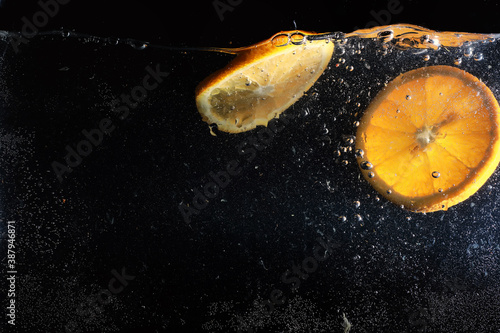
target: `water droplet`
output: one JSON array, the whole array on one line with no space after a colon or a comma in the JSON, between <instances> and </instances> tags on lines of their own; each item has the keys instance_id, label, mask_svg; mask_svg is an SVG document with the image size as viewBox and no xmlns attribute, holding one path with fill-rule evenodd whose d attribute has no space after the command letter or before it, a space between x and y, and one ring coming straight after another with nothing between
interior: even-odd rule
<instances>
[{"instance_id":1,"label":"water droplet","mask_svg":"<svg viewBox=\"0 0 500 333\"><path fill-rule=\"evenodd\" d=\"M444 189L440 188L439 187L438 192L442 193L444 191L442 190Z\"/></svg>"},{"instance_id":2,"label":"water droplet","mask_svg":"<svg viewBox=\"0 0 500 333\"><path fill-rule=\"evenodd\" d=\"M373 168L373 166L370 162L366 161L363 161L360 165L362 169L367 170L369 170Z\"/></svg>"},{"instance_id":3,"label":"water droplet","mask_svg":"<svg viewBox=\"0 0 500 333\"><path fill-rule=\"evenodd\" d=\"M355 219L359 222L363 221L363 219L361 215L360 214L356 214L355 217ZM357 257L359 257L358 255Z\"/></svg>"},{"instance_id":4,"label":"water droplet","mask_svg":"<svg viewBox=\"0 0 500 333\"><path fill-rule=\"evenodd\" d=\"M360 206L360 201L354 201L354 204L355 208L359 208Z\"/></svg>"},{"instance_id":5,"label":"water droplet","mask_svg":"<svg viewBox=\"0 0 500 333\"><path fill-rule=\"evenodd\" d=\"M425 55L423 58L424 61L426 61L430 60L430 56L429 55Z\"/></svg>"},{"instance_id":6,"label":"water droplet","mask_svg":"<svg viewBox=\"0 0 500 333\"><path fill-rule=\"evenodd\" d=\"M400 113L401 112L399 108L398 110L397 108L396 113Z\"/></svg>"},{"instance_id":7,"label":"water droplet","mask_svg":"<svg viewBox=\"0 0 500 333\"><path fill-rule=\"evenodd\" d=\"M406 100L411 100L411 95L406 95Z\"/></svg>"},{"instance_id":8,"label":"water droplet","mask_svg":"<svg viewBox=\"0 0 500 333\"><path fill-rule=\"evenodd\" d=\"M474 60L476 61L480 61L483 60L483 54L481 53L476 53L474 56Z\"/></svg>"},{"instance_id":9,"label":"water droplet","mask_svg":"<svg viewBox=\"0 0 500 333\"><path fill-rule=\"evenodd\" d=\"M392 194L392 190L390 189L389 189L385 192L389 195Z\"/></svg>"},{"instance_id":10,"label":"water droplet","mask_svg":"<svg viewBox=\"0 0 500 333\"><path fill-rule=\"evenodd\" d=\"M339 218L339 221L344 222L348 219L344 216L339 216L338 220Z\"/></svg>"},{"instance_id":11,"label":"water droplet","mask_svg":"<svg viewBox=\"0 0 500 333\"><path fill-rule=\"evenodd\" d=\"M362 158L364 155L364 151L361 149L357 149L355 152L355 156L358 158Z\"/></svg>"},{"instance_id":12,"label":"water droplet","mask_svg":"<svg viewBox=\"0 0 500 333\"><path fill-rule=\"evenodd\" d=\"M360 122L358 121L356 121L353 123L354 127L358 127L360 124Z\"/></svg>"},{"instance_id":13,"label":"water droplet","mask_svg":"<svg viewBox=\"0 0 500 333\"><path fill-rule=\"evenodd\" d=\"M376 175L372 172L368 172L368 177L370 178L374 178L375 176Z\"/></svg>"},{"instance_id":14,"label":"water droplet","mask_svg":"<svg viewBox=\"0 0 500 333\"><path fill-rule=\"evenodd\" d=\"M348 66L345 68L349 71L353 71L354 67L352 66Z\"/></svg>"},{"instance_id":15,"label":"water droplet","mask_svg":"<svg viewBox=\"0 0 500 333\"><path fill-rule=\"evenodd\" d=\"M432 177L435 178L439 178L440 177L440 173L437 171L433 171L432 173Z\"/></svg>"},{"instance_id":16,"label":"water droplet","mask_svg":"<svg viewBox=\"0 0 500 333\"><path fill-rule=\"evenodd\" d=\"M462 62L462 58L458 57L460 58L456 58L454 61L455 66L456 65L460 65Z\"/></svg>"},{"instance_id":17,"label":"water droplet","mask_svg":"<svg viewBox=\"0 0 500 333\"><path fill-rule=\"evenodd\" d=\"M348 165L349 161L348 163L348 160L343 160L342 163L344 165Z\"/></svg>"}]
</instances>

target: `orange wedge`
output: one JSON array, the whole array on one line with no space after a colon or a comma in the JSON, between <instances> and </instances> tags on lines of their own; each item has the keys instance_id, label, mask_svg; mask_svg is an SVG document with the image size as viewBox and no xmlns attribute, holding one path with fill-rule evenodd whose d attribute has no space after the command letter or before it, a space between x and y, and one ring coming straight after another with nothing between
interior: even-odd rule
<instances>
[{"instance_id":1,"label":"orange wedge","mask_svg":"<svg viewBox=\"0 0 500 333\"><path fill-rule=\"evenodd\" d=\"M444 210L470 197L482 186L495 170L500 160L499 126L500 118L500 109L498 103L490 89L476 77L462 70L448 66L431 66L410 71L399 76L388 84L373 100L362 117L357 132L356 148L359 149L358 162L365 178L376 190L389 200L410 210L418 212L428 212Z\"/></svg>"},{"instance_id":2,"label":"orange wedge","mask_svg":"<svg viewBox=\"0 0 500 333\"><path fill-rule=\"evenodd\" d=\"M267 40L249 47L233 50L238 55L226 67L213 74L200 83L196 90L196 99L197 107L204 121L210 124L217 124L219 130L232 133L242 132L253 129L259 125L267 126L268 122L279 115L296 101L310 88L323 72L331 58L334 48L333 43L326 40L309 41L306 36L315 34L302 31L289 31L279 33Z\"/></svg>"}]
</instances>

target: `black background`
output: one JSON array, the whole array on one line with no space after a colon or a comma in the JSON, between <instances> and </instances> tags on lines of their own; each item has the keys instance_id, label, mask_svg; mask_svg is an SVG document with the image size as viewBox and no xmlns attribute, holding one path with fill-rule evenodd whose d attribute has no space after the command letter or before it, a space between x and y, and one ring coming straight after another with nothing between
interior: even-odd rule
<instances>
[{"instance_id":1,"label":"black background","mask_svg":"<svg viewBox=\"0 0 500 333\"><path fill-rule=\"evenodd\" d=\"M281 30L294 30L294 21L298 29L314 31L336 31L351 32L355 27L362 28L374 21L379 25L384 22L375 18L372 13L387 9L389 1L352 2L348 1L310 1L300 4L287 1L236 1L232 11L223 12L223 20L220 19L211 1L196 2L184 1L163 2L157 1L89 1L71 0L68 4L62 6L59 14L51 20L43 30L55 30L62 28L91 34L143 40L171 45L196 46L210 46L245 45L252 41L259 41ZM496 18L499 11L498 3L491 1L476 1L472 3L460 3L449 1L400 1L401 13L391 16L390 23L407 23L419 25L432 29L446 31L493 32L499 31L500 24ZM0 28L4 30L21 30L23 16L30 18L39 8L37 1L21 1L3 0L0 15Z\"/></svg>"},{"instance_id":2,"label":"black background","mask_svg":"<svg viewBox=\"0 0 500 333\"><path fill-rule=\"evenodd\" d=\"M353 333L367 327L379 332L471 332L479 326L484 332L498 332L498 259L497 203L487 198L498 198L498 172L476 196L447 212L425 215L409 213L374 197L376 193L360 180L355 162L344 168L332 157L354 119L348 112L332 120L329 113L348 98L349 92L338 92L336 83L318 82L319 101L303 99L290 113L292 125L269 145L233 184L187 225L177 209L180 202L190 202L194 189L209 181L208 172L221 170L228 161L238 157L234 146L255 134L210 136L194 105L194 88L199 81L226 63L229 58L215 54L183 56L159 49L136 53L128 46L95 46L70 39L62 44L59 37L31 41L18 56L9 52L7 70L11 75L9 112L1 118L5 130L25 129L36 133L35 154L29 156L27 147L18 146L20 169L4 159L5 219L17 218L21 245L19 332L61 332L70 321L83 331L158 332L224 332L247 328L236 319L241 317L254 331L341 332L341 312L354 323ZM236 47L264 40L280 30L349 31L377 22L376 14L386 10L388 2L307 1L302 3L243 0L220 19L212 2L90 1L71 0L41 29L45 31L63 30L104 37L129 38L166 46L195 47L205 46ZM168 66L169 78L116 132L60 185L50 171L50 161L63 157L65 144L78 142L81 128L91 128L110 108L98 104L131 89L144 74L144 66L162 62ZM401 12L380 23L409 23L443 31L500 32L499 5L491 1L470 3L401 1ZM340 250L303 283L297 295L279 281L282 273L311 254L318 231L333 237ZM113 269L120 271L123 266L135 278L96 319L77 312L80 304L109 284ZM24 17L31 18L40 8L37 2L3 0L0 7L0 30L21 31ZM262 329L251 303L257 298L267 298L274 288L282 289L290 299ZM408 66L405 58L396 58L394 66L380 65L380 81L423 63L416 55ZM483 75L498 97L498 70ZM356 88L363 85L355 75L334 69ZM317 119L300 113L306 108L317 109ZM480 63L469 68L476 76L485 72ZM102 83L109 83L111 91L101 92ZM358 211L354 202L360 198L361 207ZM95 81L86 80L95 74Z\"/></svg>"}]
</instances>

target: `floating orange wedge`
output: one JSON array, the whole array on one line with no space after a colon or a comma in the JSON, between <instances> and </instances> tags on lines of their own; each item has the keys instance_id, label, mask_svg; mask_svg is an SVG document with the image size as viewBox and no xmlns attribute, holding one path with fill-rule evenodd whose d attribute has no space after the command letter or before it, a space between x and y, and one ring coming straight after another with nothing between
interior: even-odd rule
<instances>
[{"instance_id":1,"label":"floating orange wedge","mask_svg":"<svg viewBox=\"0 0 500 333\"><path fill-rule=\"evenodd\" d=\"M219 130L232 133L244 132L252 129L259 125L267 126L268 121L279 115L296 101L310 88L323 72L331 58L334 48L333 43L326 40L309 41L306 36L315 34L302 31L289 31L279 33L267 40L249 47L233 50L238 55L226 67L213 74L200 83L196 90L196 99L197 107L204 120L210 124L217 124Z\"/></svg>"},{"instance_id":2,"label":"floating orange wedge","mask_svg":"<svg viewBox=\"0 0 500 333\"><path fill-rule=\"evenodd\" d=\"M410 71L399 76L387 85L372 101L361 120L357 132L356 148L359 149L358 162L365 178L376 190L389 200L410 210L420 212L429 212L446 209L465 200L477 191L494 172L500 160L499 126L500 118L500 109L498 103L490 89L476 77L462 70L448 66L431 66Z\"/></svg>"}]
</instances>

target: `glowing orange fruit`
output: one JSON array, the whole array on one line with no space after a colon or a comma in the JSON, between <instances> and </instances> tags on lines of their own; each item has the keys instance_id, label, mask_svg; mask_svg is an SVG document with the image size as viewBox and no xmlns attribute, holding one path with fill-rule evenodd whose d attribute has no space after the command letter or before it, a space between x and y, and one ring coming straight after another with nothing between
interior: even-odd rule
<instances>
[{"instance_id":1,"label":"glowing orange fruit","mask_svg":"<svg viewBox=\"0 0 500 333\"><path fill-rule=\"evenodd\" d=\"M446 209L468 198L482 186L495 170L500 160L499 126L500 110L498 103L490 89L476 77L462 70L448 66L432 66L409 71L399 76L388 84L372 101L361 120L357 132L356 148L360 150L358 162L365 178L376 190L389 200L410 210L420 212L429 212Z\"/></svg>"},{"instance_id":2,"label":"glowing orange fruit","mask_svg":"<svg viewBox=\"0 0 500 333\"><path fill-rule=\"evenodd\" d=\"M196 99L197 107L204 120L210 124L216 123L219 130L234 133L250 130L259 125L267 126L268 121L278 116L301 97L314 83L324 71L330 61L334 48L333 43L326 40L319 40L315 41L307 40L307 36L314 34L302 31L280 32L266 41L244 48L232 50L228 49L228 53L236 53L237 57L224 68L210 76L199 84L196 90Z\"/></svg>"}]
</instances>

